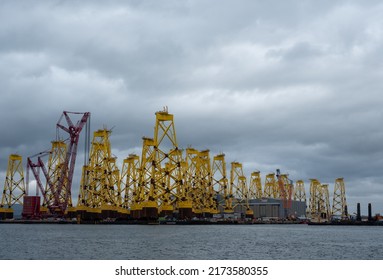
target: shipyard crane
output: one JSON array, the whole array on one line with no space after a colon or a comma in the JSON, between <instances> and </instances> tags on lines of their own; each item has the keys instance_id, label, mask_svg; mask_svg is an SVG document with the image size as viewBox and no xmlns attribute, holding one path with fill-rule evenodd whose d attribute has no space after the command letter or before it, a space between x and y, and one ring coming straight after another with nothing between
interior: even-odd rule
<instances>
[{"instance_id":1,"label":"shipyard crane","mask_svg":"<svg viewBox=\"0 0 383 280\"><path fill-rule=\"evenodd\" d=\"M36 196L40 195L39 194L39 190L40 190L45 200L48 189L53 193L54 191L46 168L44 163L42 159L45 156L49 155L50 151L47 150L34 155L27 158L27 168L26 183L27 195L29 195L29 174L31 170L36 182L37 186L36 187ZM41 180L40 171L42 168L45 178L46 176L47 182L47 190L46 187L45 189ZM37 157L37 161L33 162L32 159L34 158Z\"/></svg>"},{"instance_id":2,"label":"shipyard crane","mask_svg":"<svg viewBox=\"0 0 383 280\"><path fill-rule=\"evenodd\" d=\"M80 134L86 124L85 151L86 156L89 149L90 113L88 112L74 112L64 111L56 125L57 141L60 141L59 132L63 131L70 135L65 141L67 146L65 156L63 160L60 164L59 174L57 176L59 180L54 180L50 175L42 159L42 157L52 153L52 151L45 151L28 158L27 161L27 176L29 179L29 170L31 170L36 180L38 187L41 191L47 206L50 213L56 215L63 216L68 207L72 207L69 202L71 201L71 188L77 153L77 150ZM40 169L42 170L47 184L47 188L44 188L39 174ZM74 124L71 117L80 115L80 119ZM37 162L33 162L31 158L37 156ZM66 124L62 121L65 120ZM29 182L27 181L27 187Z\"/></svg>"}]
</instances>

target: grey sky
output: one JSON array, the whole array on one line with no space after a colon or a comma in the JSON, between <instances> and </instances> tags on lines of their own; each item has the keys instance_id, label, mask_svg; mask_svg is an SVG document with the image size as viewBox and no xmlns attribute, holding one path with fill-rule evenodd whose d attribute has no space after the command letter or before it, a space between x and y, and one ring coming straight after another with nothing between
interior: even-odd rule
<instances>
[{"instance_id":1,"label":"grey sky","mask_svg":"<svg viewBox=\"0 0 383 280\"><path fill-rule=\"evenodd\" d=\"M55 125L63 110L76 111L90 111L92 115L92 132L105 126L114 127L111 139L113 152L121 160L132 152L141 154L141 136L153 136L154 113L167 105L170 113L174 114L179 146L185 148L190 145L198 149L210 149L213 154L224 152L228 162L235 161L243 162L246 176L256 169L262 171L262 177L278 168L289 174L292 180L304 179L307 193L310 178L317 178L323 183L329 183L331 193L337 176L345 178L347 196L351 211L355 211L357 201L361 202L364 213L368 202L373 202L373 212L383 212L383 132L382 128L383 114L382 80L383 72L383 4L379 1L173 1L0 1L0 124L2 129L0 151L0 180L4 180L8 154L17 152L25 157L47 149L55 136ZM80 171L81 159L76 167ZM76 184L73 191L78 192Z\"/></svg>"}]
</instances>

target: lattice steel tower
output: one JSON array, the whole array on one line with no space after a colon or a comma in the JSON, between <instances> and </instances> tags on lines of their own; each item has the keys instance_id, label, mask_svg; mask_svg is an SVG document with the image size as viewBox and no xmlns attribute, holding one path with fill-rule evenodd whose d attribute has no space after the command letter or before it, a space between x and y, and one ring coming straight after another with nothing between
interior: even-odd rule
<instances>
[{"instance_id":1,"label":"lattice steel tower","mask_svg":"<svg viewBox=\"0 0 383 280\"><path fill-rule=\"evenodd\" d=\"M271 173L266 175L264 190L264 197L267 198L277 198L279 197L276 187L278 186L275 179L275 173Z\"/></svg>"},{"instance_id":2,"label":"lattice steel tower","mask_svg":"<svg viewBox=\"0 0 383 280\"><path fill-rule=\"evenodd\" d=\"M231 202L231 196L226 173L226 167L225 154L221 154L214 156L213 161L212 173L213 187L216 194L216 205L215 209L219 212L220 206L224 211L226 213L233 213Z\"/></svg>"},{"instance_id":3,"label":"lattice steel tower","mask_svg":"<svg viewBox=\"0 0 383 280\"><path fill-rule=\"evenodd\" d=\"M254 214L249 205L248 196L248 191L246 178L243 173L242 164L237 162L231 162L230 185L230 192L233 197L232 202L232 206L235 211L237 206L241 208L245 206L245 213L247 217L252 217Z\"/></svg>"},{"instance_id":4,"label":"lattice steel tower","mask_svg":"<svg viewBox=\"0 0 383 280\"><path fill-rule=\"evenodd\" d=\"M332 216L340 216L342 220L343 219L348 219L347 206L344 179L342 178L338 178L335 180L334 191L332 209Z\"/></svg>"},{"instance_id":5,"label":"lattice steel tower","mask_svg":"<svg viewBox=\"0 0 383 280\"><path fill-rule=\"evenodd\" d=\"M42 206L40 209L41 212L56 211L60 211L62 210L56 207L55 208L55 204L61 205L65 202L67 196L68 198L68 207L72 207L72 201L71 194L67 194L68 188L63 188L62 192L58 193L58 189L61 178L62 172L65 162L67 150L67 144L63 141L58 140L56 141L52 141L52 147L49 153L48 166L48 176L49 180L47 180L44 192ZM67 178L67 174L64 178L63 184L65 187L68 183Z\"/></svg>"},{"instance_id":6,"label":"lattice steel tower","mask_svg":"<svg viewBox=\"0 0 383 280\"><path fill-rule=\"evenodd\" d=\"M329 193L327 184L322 184L316 179L310 179L311 182L310 187L310 198L309 213L309 217L317 221L326 220L330 220L330 212Z\"/></svg>"},{"instance_id":7,"label":"lattice steel tower","mask_svg":"<svg viewBox=\"0 0 383 280\"><path fill-rule=\"evenodd\" d=\"M321 219L325 219L330 220L331 213L329 195L328 184L322 184L320 190L320 200L318 210L319 214Z\"/></svg>"},{"instance_id":8,"label":"lattice steel tower","mask_svg":"<svg viewBox=\"0 0 383 280\"><path fill-rule=\"evenodd\" d=\"M295 201L299 201L307 203L306 198L306 194L305 190L304 181L302 180L298 180L297 179L296 184L294 191L294 199Z\"/></svg>"},{"instance_id":9,"label":"lattice steel tower","mask_svg":"<svg viewBox=\"0 0 383 280\"><path fill-rule=\"evenodd\" d=\"M182 217L185 217L184 213L188 213L188 215L202 215L202 209L200 201L202 199L201 197L199 185L200 183L199 169L200 161L200 151L190 147L186 149L186 156L184 162L183 177L184 175L184 187L186 191L185 196L190 198L190 203L182 212ZM179 206L180 209L185 208L180 206Z\"/></svg>"},{"instance_id":10,"label":"lattice steel tower","mask_svg":"<svg viewBox=\"0 0 383 280\"><path fill-rule=\"evenodd\" d=\"M7 169L5 182L0 206L0 219L9 219L13 218L13 211L12 207L16 204L23 205L22 199L26 194L26 190L24 180L24 173L22 163L22 156L15 154L10 154L8 161L8 165Z\"/></svg>"},{"instance_id":11,"label":"lattice steel tower","mask_svg":"<svg viewBox=\"0 0 383 280\"><path fill-rule=\"evenodd\" d=\"M160 211L170 214L174 209L173 204L182 211L191 212L191 201L187 194L187 190L184 190L185 184L183 183L182 152L178 147L173 115L168 113L166 106L163 111L156 112L156 122L154 132L154 139L156 155L156 180L162 182L156 185L159 190L157 199L160 206Z\"/></svg>"},{"instance_id":12,"label":"lattice steel tower","mask_svg":"<svg viewBox=\"0 0 383 280\"><path fill-rule=\"evenodd\" d=\"M214 191L212 181L212 177L211 162L210 157L209 150L205 150L200 152L200 163L199 167L200 171L200 186L202 194L202 210L204 217L208 217L214 214Z\"/></svg>"},{"instance_id":13,"label":"lattice steel tower","mask_svg":"<svg viewBox=\"0 0 383 280\"><path fill-rule=\"evenodd\" d=\"M256 171L251 173L250 183L249 188L249 199L261 199L263 196L262 189L262 185L261 181L260 172L258 171Z\"/></svg>"},{"instance_id":14,"label":"lattice steel tower","mask_svg":"<svg viewBox=\"0 0 383 280\"><path fill-rule=\"evenodd\" d=\"M139 166L140 164L139 159L139 155L131 154L123 161L123 165L121 170L120 181L119 186L120 184L121 195L119 201L119 205L123 210L122 212L127 215L129 215L131 209L135 209L133 207L141 201L141 194L140 190L138 186L139 182Z\"/></svg>"},{"instance_id":15,"label":"lattice steel tower","mask_svg":"<svg viewBox=\"0 0 383 280\"><path fill-rule=\"evenodd\" d=\"M309 207L307 215L309 217L312 219L318 218L318 207L319 209L318 203L320 202L321 192L321 184L319 180L315 179L310 179L310 194Z\"/></svg>"},{"instance_id":16,"label":"lattice steel tower","mask_svg":"<svg viewBox=\"0 0 383 280\"><path fill-rule=\"evenodd\" d=\"M96 216L100 214L103 215L99 218L113 218L117 217L120 193L119 184L119 170L116 165L116 158L112 156L109 138L111 131L106 129L101 129L94 132L89 159L89 164L83 168L82 188L78 202L78 209L80 209L84 206L88 208L86 210Z\"/></svg>"}]
</instances>

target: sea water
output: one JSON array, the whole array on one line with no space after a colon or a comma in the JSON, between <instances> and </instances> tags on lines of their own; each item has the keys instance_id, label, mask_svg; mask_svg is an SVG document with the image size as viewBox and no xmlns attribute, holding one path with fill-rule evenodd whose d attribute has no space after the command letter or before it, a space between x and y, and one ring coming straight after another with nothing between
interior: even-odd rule
<instances>
[{"instance_id":1,"label":"sea water","mask_svg":"<svg viewBox=\"0 0 383 280\"><path fill-rule=\"evenodd\" d=\"M383 227L375 226L320 226L298 225L87 225L65 224L0 224L0 259L5 260L9 259L24 260L34 259L41 260L90 260L94 259L117 260L146 260L150 259L179 260L202 260L206 259L219 260L229 259L242 260L330 260L334 259L347 260L361 259L372 260L383 260Z\"/></svg>"}]
</instances>

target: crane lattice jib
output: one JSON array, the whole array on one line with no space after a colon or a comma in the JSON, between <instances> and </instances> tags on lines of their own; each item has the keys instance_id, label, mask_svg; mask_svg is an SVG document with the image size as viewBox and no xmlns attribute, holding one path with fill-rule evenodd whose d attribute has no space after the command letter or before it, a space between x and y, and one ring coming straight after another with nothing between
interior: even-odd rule
<instances>
[{"instance_id":1,"label":"crane lattice jib","mask_svg":"<svg viewBox=\"0 0 383 280\"><path fill-rule=\"evenodd\" d=\"M36 192L41 191L43 196L43 203L48 206L52 214L55 213L60 215L64 215L66 209L71 202L71 187L75 165L78 144L80 133L83 127L87 122L90 116L90 112L82 113L64 111L56 125L57 131L57 141L61 141L59 134L60 129L69 134L69 144L66 144L66 153L64 159L61 154L59 162L52 162L52 159L48 163L48 170L45 166L42 157L49 154L56 153L54 149L59 147L53 146L51 151L46 151L28 158L27 165L27 188L28 190L29 170L31 170L36 180L37 184ZM71 114L82 115L81 119L74 125L70 117ZM47 182L44 188L39 173L41 169ZM67 126L61 124L62 119L66 119ZM32 162L32 158L37 156L37 163Z\"/></svg>"},{"instance_id":2,"label":"crane lattice jib","mask_svg":"<svg viewBox=\"0 0 383 280\"><path fill-rule=\"evenodd\" d=\"M292 197L293 189L292 184L291 184L287 174L277 174L278 180L279 192L279 196L282 201L283 201L283 205L284 209L288 211L289 208L290 210L292 203ZM285 214L290 214L288 213L287 213Z\"/></svg>"},{"instance_id":3,"label":"crane lattice jib","mask_svg":"<svg viewBox=\"0 0 383 280\"><path fill-rule=\"evenodd\" d=\"M46 170L42 157L46 156L51 152L49 151L45 151L28 158L27 159L27 172L26 183L27 195L29 195L29 171L31 170L34 177L36 181L37 186L36 187L36 195L38 195L39 191L40 190L45 201L46 199L47 195L40 176L40 170L43 170L43 175L46 176L46 181L48 186L50 190L50 192L54 193L54 189L53 185L50 180L48 173ZM37 162L33 162L31 158L37 157ZM54 194L54 197L56 197L56 194Z\"/></svg>"},{"instance_id":4,"label":"crane lattice jib","mask_svg":"<svg viewBox=\"0 0 383 280\"><path fill-rule=\"evenodd\" d=\"M57 189L61 174L61 171L63 167L65 160L66 151L67 147L65 141L52 141L52 148L49 154L47 174L43 173L50 180L47 180L44 192L45 192L45 196L43 198L42 207L48 209L55 205L60 205L64 202L66 194L64 192L61 194L57 192ZM70 201L68 201L69 206L71 206L71 196L69 196ZM41 162L41 166L45 165ZM63 182L66 184L68 182ZM41 161L41 157L39 160Z\"/></svg>"},{"instance_id":5,"label":"crane lattice jib","mask_svg":"<svg viewBox=\"0 0 383 280\"><path fill-rule=\"evenodd\" d=\"M64 111L58 122L56 126L69 134L69 139L70 139L66 154L65 161L61 170L61 174L57 189L58 195L61 195L62 189L65 188L65 197L64 202L61 207L62 212L64 213L68 205L69 197L71 194L71 189L76 159L77 154L77 150L80 134L83 128L88 121L90 117L90 112L74 112ZM74 115L82 115L81 119L74 125L69 115ZM67 124L67 127L60 123L64 117ZM67 182L67 185L64 183Z\"/></svg>"}]
</instances>

